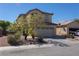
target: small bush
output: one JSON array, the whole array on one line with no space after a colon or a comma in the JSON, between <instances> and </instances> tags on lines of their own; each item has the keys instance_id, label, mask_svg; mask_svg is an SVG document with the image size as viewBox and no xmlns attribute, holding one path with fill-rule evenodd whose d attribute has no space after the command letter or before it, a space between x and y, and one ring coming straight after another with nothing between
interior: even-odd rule
<instances>
[{"instance_id":1,"label":"small bush","mask_svg":"<svg viewBox=\"0 0 79 59\"><path fill-rule=\"evenodd\" d=\"M20 38L21 37L19 32L18 32L14 34L16 40L19 40Z\"/></svg>"},{"instance_id":2,"label":"small bush","mask_svg":"<svg viewBox=\"0 0 79 59\"><path fill-rule=\"evenodd\" d=\"M18 44L18 43L14 35L8 35L8 43L13 46L19 45Z\"/></svg>"},{"instance_id":3,"label":"small bush","mask_svg":"<svg viewBox=\"0 0 79 59\"><path fill-rule=\"evenodd\" d=\"M17 33L13 35L8 35L8 39L7 37L8 41L8 43L13 46L16 46L21 44L20 38L20 34L18 33Z\"/></svg>"}]
</instances>

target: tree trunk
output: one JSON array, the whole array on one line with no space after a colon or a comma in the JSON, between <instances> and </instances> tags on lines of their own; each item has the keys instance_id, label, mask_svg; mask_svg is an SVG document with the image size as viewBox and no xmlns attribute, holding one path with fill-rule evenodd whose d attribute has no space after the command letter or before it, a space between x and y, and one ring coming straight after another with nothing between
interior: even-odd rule
<instances>
[{"instance_id":1,"label":"tree trunk","mask_svg":"<svg viewBox=\"0 0 79 59\"><path fill-rule=\"evenodd\" d=\"M29 36L24 32L26 31L23 31L23 35L25 40L27 40L27 36Z\"/></svg>"},{"instance_id":2,"label":"tree trunk","mask_svg":"<svg viewBox=\"0 0 79 59\"><path fill-rule=\"evenodd\" d=\"M33 40L35 39L35 36L33 35L31 35Z\"/></svg>"},{"instance_id":3,"label":"tree trunk","mask_svg":"<svg viewBox=\"0 0 79 59\"><path fill-rule=\"evenodd\" d=\"M25 40L27 40L27 35L25 35Z\"/></svg>"}]
</instances>

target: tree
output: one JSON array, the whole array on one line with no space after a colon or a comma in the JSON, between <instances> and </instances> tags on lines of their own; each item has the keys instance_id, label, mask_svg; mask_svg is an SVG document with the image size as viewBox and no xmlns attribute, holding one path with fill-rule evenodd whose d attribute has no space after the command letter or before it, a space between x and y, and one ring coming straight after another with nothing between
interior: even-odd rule
<instances>
[{"instance_id":1,"label":"tree","mask_svg":"<svg viewBox=\"0 0 79 59\"><path fill-rule=\"evenodd\" d=\"M9 30L10 31L16 32L20 32L21 36L23 34L25 36L25 40L27 40L28 31L28 27L27 20L23 17L25 16L22 16L18 17L15 23L10 25Z\"/></svg>"},{"instance_id":2,"label":"tree","mask_svg":"<svg viewBox=\"0 0 79 59\"><path fill-rule=\"evenodd\" d=\"M17 30L18 26L17 28L16 23L12 23L12 25L11 23L7 30L10 32L16 32L18 29Z\"/></svg>"},{"instance_id":3,"label":"tree","mask_svg":"<svg viewBox=\"0 0 79 59\"><path fill-rule=\"evenodd\" d=\"M75 19L74 21L79 23L79 19Z\"/></svg>"},{"instance_id":4,"label":"tree","mask_svg":"<svg viewBox=\"0 0 79 59\"><path fill-rule=\"evenodd\" d=\"M32 14L31 14L29 18L25 18L27 17L24 15L19 16L14 24L10 26L12 27L10 27L12 31L13 29L16 33L18 31L25 36L25 40L27 40L27 36L30 35L31 35L33 39L34 39L36 32L35 30L39 27L42 28L44 24L44 18L43 20L44 17L40 15L42 14L37 13L39 14L34 14L36 13Z\"/></svg>"},{"instance_id":5,"label":"tree","mask_svg":"<svg viewBox=\"0 0 79 59\"><path fill-rule=\"evenodd\" d=\"M3 31L3 35L6 35L7 33L7 31L6 31L8 27L11 23L8 21L6 21L0 20L0 27L2 27Z\"/></svg>"},{"instance_id":6,"label":"tree","mask_svg":"<svg viewBox=\"0 0 79 59\"><path fill-rule=\"evenodd\" d=\"M16 22L18 29L19 27L20 32L23 33L24 37L25 35L25 40L27 40L28 32L28 23L26 17L25 19L25 15L22 15L24 16L20 16L17 20Z\"/></svg>"},{"instance_id":7,"label":"tree","mask_svg":"<svg viewBox=\"0 0 79 59\"><path fill-rule=\"evenodd\" d=\"M34 40L35 35L37 34L35 30L39 28L37 27L42 28L43 28L44 24L45 26L44 20L44 16L42 14L38 13L32 13L29 19L28 18L29 22L28 24L29 26L28 31L29 35L31 35Z\"/></svg>"},{"instance_id":8,"label":"tree","mask_svg":"<svg viewBox=\"0 0 79 59\"><path fill-rule=\"evenodd\" d=\"M24 34L25 38L26 41L27 36L30 35L31 35L34 40L35 34L38 34L34 31L39 27L42 28L44 24L44 18L43 20L44 16L40 16L43 14L37 13L33 13L35 14L30 14L30 17L28 18L25 17L25 15L20 16L17 20L16 23L17 28L20 28L20 31Z\"/></svg>"}]
</instances>

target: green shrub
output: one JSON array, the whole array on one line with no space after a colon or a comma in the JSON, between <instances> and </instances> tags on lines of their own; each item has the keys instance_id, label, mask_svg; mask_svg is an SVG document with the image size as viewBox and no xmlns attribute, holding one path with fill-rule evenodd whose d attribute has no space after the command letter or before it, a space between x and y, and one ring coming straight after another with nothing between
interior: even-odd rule
<instances>
[{"instance_id":1,"label":"green shrub","mask_svg":"<svg viewBox=\"0 0 79 59\"><path fill-rule=\"evenodd\" d=\"M20 35L21 37L20 32L18 32L14 34L16 40L20 40Z\"/></svg>"},{"instance_id":2,"label":"green shrub","mask_svg":"<svg viewBox=\"0 0 79 59\"><path fill-rule=\"evenodd\" d=\"M21 41L20 40L20 34L18 33L13 34L15 35L11 34L13 35L8 35L8 36L7 40L8 38L8 43L13 46L15 46L20 45Z\"/></svg>"},{"instance_id":3,"label":"green shrub","mask_svg":"<svg viewBox=\"0 0 79 59\"><path fill-rule=\"evenodd\" d=\"M14 46L18 45L16 38L15 39L14 35L8 35L8 39L7 37L8 41L8 43L13 46L14 44Z\"/></svg>"}]
</instances>

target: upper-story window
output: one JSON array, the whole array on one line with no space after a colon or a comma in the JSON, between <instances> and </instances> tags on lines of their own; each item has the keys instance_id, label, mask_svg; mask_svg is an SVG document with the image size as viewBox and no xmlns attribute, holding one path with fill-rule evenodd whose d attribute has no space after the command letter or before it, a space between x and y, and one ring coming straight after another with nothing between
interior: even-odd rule
<instances>
[{"instance_id":1,"label":"upper-story window","mask_svg":"<svg viewBox=\"0 0 79 59\"><path fill-rule=\"evenodd\" d=\"M49 20L49 16L47 15L45 15L45 21L48 22Z\"/></svg>"},{"instance_id":2,"label":"upper-story window","mask_svg":"<svg viewBox=\"0 0 79 59\"><path fill-rule=\"evenodd\" d=\"M31 13L31 18L33 18L33 16L36 16L36 13Z\"/></svg>"},{"instance_id":3,"label":"upper-story window","mask_svg":"<svg viewBox=\"0 0 79 59\"><path fill-rule=\"evenodd\" d=\"M35 14L32 13L31 15L33 16Z\"/></svg>"},{"instance_id":4,"label":"upper-story window","mask_svg":"<svg viewBox=\"0 0 79 59\"><path fill-rule=\"evenodd\" d=\"M31 15L34 15L32 16L39 14L37 13L31 13Z\"/></svg>"}]
</instances>

